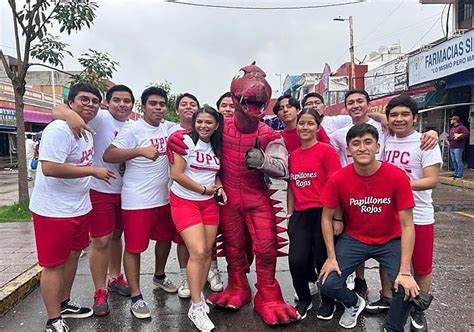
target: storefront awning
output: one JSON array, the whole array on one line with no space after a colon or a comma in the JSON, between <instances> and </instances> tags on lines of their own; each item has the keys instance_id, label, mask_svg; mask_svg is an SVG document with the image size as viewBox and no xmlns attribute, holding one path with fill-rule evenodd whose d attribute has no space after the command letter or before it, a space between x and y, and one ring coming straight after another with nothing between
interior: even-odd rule
<instances>
[{"instance_id":1,"label":"storefront awning","mask_svg":"<svg viewBox=\"0 0 474 332\"><path fill-rule=\"evenodd\" d=\"M24 122L37 123L49 123L54 120L53 119L51 114L49 113L38 112L29 110L24 110Z\"/></svg>"},{"instance_id":2,"label":"storefront awning","mask_svg":"<svg viewBox=\"0 0 474 332\"><path fill-rule=\"evenodd\" d=\"M460 103L445 105L438 106L425 109L417 111L419 112L417 113L423 113L425 112L438 110L449 109L458 107L469 106L474 105L474 102L471 102L467 103Z\"/></svg>"}]
</instances>

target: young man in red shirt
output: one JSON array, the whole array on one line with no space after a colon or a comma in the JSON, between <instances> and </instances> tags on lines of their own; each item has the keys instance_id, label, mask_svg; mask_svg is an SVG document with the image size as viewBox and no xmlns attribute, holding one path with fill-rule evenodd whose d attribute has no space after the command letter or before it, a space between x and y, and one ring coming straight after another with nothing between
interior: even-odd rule
<instances>
[{"instance_id":1,"label":"young man in red shirt","mask_svg":"<svg viewBox=\"0 0 474 332\"><path fill-rule=\"evenodd\" d=\"M283 123L285 127L281 132L281 134L285 142L286 147L289 153L290 153L301 146L301 142L297 132L297 116L300 110L300 104L297 99L289 95L283 95L278 98L273 108L274 113ZM323 128L319 127L317 134L317 142L328 143L331 141Z\"/></svg>"},{"instance_id":2,"label":"young man in red shirt","mask_svg":"<svg viewBox=\"0 0 474 332\"><path fill-rule=\"evenodd\" d=\"M372 125L364 123L352 127L346 135L347 149L354 161L333 175L326 185L320 200L324 206L322 218L322 230L327 250L328 258L320 273L321 287L322 293L343 303L346 308L339 322L343 328L352 328L356 326L358 317L365 307L366 301L352 290L348 289L345 283L348 276L362 263L371 258L377 260L384 268L395 290L384 329L388 331L402 331L412 306L406 299L417 297L419 288L410 271L414 240L413 208L415 204L409 181L405 173L396 166L376 160L375 155L379 152L378 131ZM344 231L334 246L333 220L336 208L340 208L344 216Z\"/></svg>"}]
</instances>

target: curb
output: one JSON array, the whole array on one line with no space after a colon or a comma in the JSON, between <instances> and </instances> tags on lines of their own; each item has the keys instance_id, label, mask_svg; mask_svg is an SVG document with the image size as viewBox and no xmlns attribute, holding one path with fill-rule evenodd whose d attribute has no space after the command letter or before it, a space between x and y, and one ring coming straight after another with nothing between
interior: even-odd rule
<instances>
[{"instance_id":1,"label":"curb","mask_svg":"<svg viewBox=\"0 0 474 332\"><path fill-rule=\"evenodd\" d=\"M0 288L0 317L7 313L11 309L21 300L26 297L29 293L35 289L39 283L42 269L37 263L15 278L10 281Z\"/></svg>"},{"instance_id":2,"label":"curb","mask_svg":"<svg viewBox=\"0 0 474 332\"><path fill-rule=\"evenodd\" d=\"M455 180L449 177L444 176L440 176L439 178L439 182L443 184L469 189L474 190L474 182L469 180L459 179Z\"/></svg>"}]
</instances>

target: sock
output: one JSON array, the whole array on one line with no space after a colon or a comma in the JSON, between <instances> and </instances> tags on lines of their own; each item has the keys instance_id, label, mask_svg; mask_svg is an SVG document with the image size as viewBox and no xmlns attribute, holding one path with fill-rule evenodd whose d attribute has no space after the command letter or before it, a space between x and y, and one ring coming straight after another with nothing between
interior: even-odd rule
<instances>
[{"instance_id":1,"label":"sock","mask_svg":"<svg viewBox=\"0 0 474 332\"><path fill-rule=\"evenodd\" d=\"M195 309L200 308L204 306L204 301L201 300L200 302L196 303L192 303L192 308Z\"/></svg>"},{"instance_id":2,"label":"sock","mask_svg":"<svg viewBox=\"0 0 474 332\"><path fill-rule=\"evenodd\" d=\"M63 301L62 301L60 306L61 308L65 308L68 304L70 300L69 298L67 299Z\"/></svg>"},{"instance_id":3,"label":"sock","mask_svg":"<svg viewBox=\"0 0 474 332\"><path fill-rule=\"evenodd\" d=\"M213 270L217 270L218 268L217 264L217 260L211 260L210 269Z\"/></svg>"},{"instance_id":4,"label":"sock","mask_svg":"<svg viewBox=\"0 0 474 332\"><path fill-rule=\"evenodd\" d=\"M182 280L188 279L187 278L187 269L185 268L180 268L180 276Z\"/></svg>"},{"instance_id":5,"label":"sock","mask_svg":"<svg viewBox=\"0 0 474 332\"><path fill-rule=\"evenodd\" d=\"M166 276L166 274L164 273L160 275L154 274L155 279L160 280L164 280Z\"/></svg>"},{"instance_id":6,"label":"sock","mask_svg":"<svg viewBox=\"0 0 474 332\"><path fill-rule=\"evenodd\" d=\"M61 318L61 316L58 317L50 319L47 320L47 325L49 325L53 323L55 321Z\"/></svg>"},{"instance_id":7,"label":"sock","mask_svg":"<svg viewBox=\"0 0 474 332\"><path fill-rule=\"evenodd\" d=\"M143 300L142 294L139 294L139 295L131 297L132 304L133 303L134 303L138 301L139 300Z\"/></svg>"}]
</instances>

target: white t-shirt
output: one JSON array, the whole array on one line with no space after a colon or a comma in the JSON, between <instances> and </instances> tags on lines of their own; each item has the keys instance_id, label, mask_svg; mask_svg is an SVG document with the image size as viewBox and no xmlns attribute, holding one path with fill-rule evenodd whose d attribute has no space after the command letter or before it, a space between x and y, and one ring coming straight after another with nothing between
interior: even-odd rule
<instances>
[{"instance_id":1,"label":"white t-shirt","mask_svg":"<svg viewBox=\"0 0 474 332\"><path fill-rule=\"evenodd\" d=\"M122 182L122 177L120 174L120 163L107 163L103 161L103 154L126 122L118 121L112 116L108 110L103 110L101 109L93 119L88 124L96 133L93 137L93 141L95 153L93 160L93 165L96 167L102 167L110 169L114 172L115 179L112 178L109 180L110 184L104 181L94 178L91 179L91 188L102 193L109 193L118 194L121 192Z\"/></svg>"},{"instance_id":2,"label":"white t-shirt","mask_svg":"<svg viewBox=\"0 0 474 332\"><path fill-rule=\"evenodd\" d=\"M87 214L92 208L89 196L90 182L90 176L86 177L71 179L67 179L52 177L46 177L42 171L42 161L48 161L60 164L66 163L78 167L91 167L94 153L92 136L88 133L85 134L89 136L89 143L82 139L75 139L73 134L64 120L55 120L47 126L43 132L39 152L39 163L35 182L29 207L31 211L39 215L47 217L75 217Z\"/></svg>"},{"instance_id":3,"label":"white t-shirt","mask_svg":"<svg viewBox=\"0 0 474 332\"><path fill-rule=\"evenodd\" d=\"M324 129L328 135L339 129L343 128L347 126L352 123L352 118L348 115L338 115L336 116L324 116L321 125Z\"/></svg>"},{"instance_id":4,"label":"white t-shirt","mask_svg":"<svg viewBox=\"0 0 474 332\"><path fill-rule=\"evenodd\" d=\"M442 163L441 151L438 145L432 149L424 151L420 149L420 140L421 134L415 131L413 134L403 138L388 136L386 140L385 147L384 159L388 162L403 169L411 179L418 180L423 178L423 169L430 166ZM434 223L434 212L431 195L432 190L426 190L422 191L413 191L415 202L415 206L413 210L414 223L418 225L428 225Z\"/></svg>"},{"instance_id":5,"label":"white t-shirt","mask_svg":"<svg viewBox=\"0 0 474 332\"><path fill-rule=\"evenodd\" d=\"M354 125L351 123L343 128L337 130L329 135L331 144L335 147L340 159L342 167L346 166L353 163L353 159L347 151L346 136L348 132ZM379 136L380 152L376 156L376 160L383 160L383 154L384 146L386 138L386 134L382 130L381 124L377 122L370 118L366 123L374 126L378 130Z\"/></svg>"},{"instance_id":6,"label":"white t-shirt","mask_svg":"<svg viewBox=\"0 0 474 332\"><path fill-rule=\"evenodd\" d=\"M126 168L123 180L121 193L122 209L131 210L147 209L156 207L163 206L169 203L169 191L168 187L169 177L169 163L166 152L168 134L166 126L162 124L157 127L150 125L142 119L132 122L128 122L111 143L118 148L132 149L142 147L146 147L152 144L157 145L159 156L155 161L142 157L137 157L130 160L126 161Z\"/></svg>"},{"instance_id":7,"label":"white t-shirt","mask_svg":"<svg viewBox=\"0 0 474 332\"><path fill-rule=\"evenodd\" d=\"M34 154L36 143L32 139L28 138L25 141L25 145L26 159L29 160L33 159L34 158Z\"/></svg>"},{"instance_id":8,"label":"white t-shirt","mask_svg":"<svg viewBox=\"0 0 474 332\"><path fill-rule=\"evenodd\" d=\"M184 142L188 147L187 154L182 156L186 162L186 167L183 173L194 181L204 186L211 186L215 184L216 175L220 168L220 162L218 157L214 153L211 144L198 140L195 145L189 135L184 135ZM182 198L195 201L202 201L207 200L212 197L207 195L203 195L190 190L180 185L177 181L173 181L171 188L171 191L176 195Z\"/></svg>"},{"instance_id":9,"label":"white t-shirt","mask_svg":"<svg viewBox=\"0 0 474 332\"><path fill-rule=\"evenodd\" d=\"M179 123L172 123L170 122L172 125L169 127L168 132L170 136L174 133L181 130L186 130L186 129L182 127Z\"/></svg>"}]
</instances>

